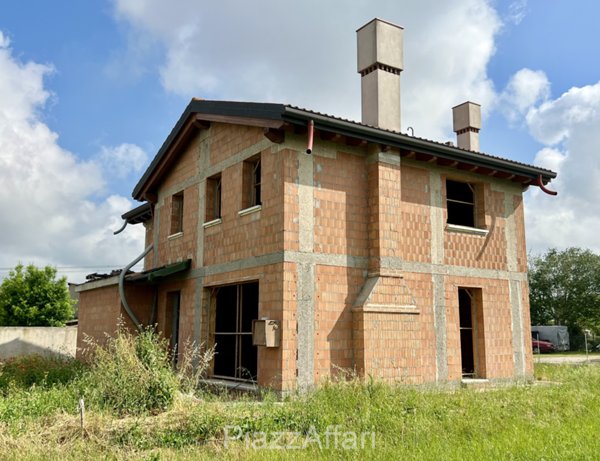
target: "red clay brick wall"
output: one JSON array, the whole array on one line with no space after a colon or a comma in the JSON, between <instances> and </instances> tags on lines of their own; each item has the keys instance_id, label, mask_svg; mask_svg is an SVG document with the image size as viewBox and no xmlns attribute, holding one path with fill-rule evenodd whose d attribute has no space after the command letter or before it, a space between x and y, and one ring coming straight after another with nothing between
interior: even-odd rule
<instances>
[{"instance_id":1,"label":"red clay brick wall","mask_svg":"<svg viewBox=\"0 0 600 461\"><path fill-rule=\"evenodd\" d=\"M116 285L112 285L94 290L86 291L80 293L79 307L79 320L77 344L77 357L83 357L83 349L88 346L83 339L87 336L102 344L105 342L105 332L112 333L116 331L118 318L120 313L120 301Z\"/></svg>"},{"instance_id":2,"label":"red clay brick wall","mask_svg":"<svg viewBox=\"0 0 600 461\"><path fill-rule=\"evenodd\" d=\"M403 312L386 311L369 312L370 305L366 305L364 311L354 311L355 354L358 372L364 376L373 376L389 380L417 384L436 381L436 342L433 313L433 290L431 276L427 274L405 273L403 278L387 277L382 279L372 300L372 305L400 306L409 302L415 307L407 306ZM391 284L402 285L405 294L402 300L397 300L398 289L391 286Z\"/></svg>"},{"instance_id":3,"label":"red clay brick wall","mask_svg":"<svg viewBox=\"0 0 600 461\"><path fill-rule=\"evenodd\" d=\"M243 162L239 162L225 169L222 173L222 223L204 229L204 265L211 265L251 257L283 250L283 187L282 172L284 163L282 157L268 148L261 153L261 168L262 180L261 191L262 201L261 210L244 216L238 214L243 208L241 199L244 192L242 188L242 180ZM211 146L211 152L214 148L214 140ZM213 153L216 157L218 152Z\"/></svg>"},{"instance_id":4,"label":"red clay brick wall","mask_svg":"<svg viewBox=\"0 0 600 461\"><path fill-rule=\"evenodd\" d=\"M264 139L263 129L256 127L237 125L231 125L219 123L212 123L210 130L210 165L213 166L221 162Z\"/></svg>"},{"instance_id":5,"label":"red clay brick wall","mask_svg":"<svg viewBox=\"0 0 600 461\"><path fill-rule=\"evenodd\" d=\"M337 152L336 158L331 158L315 156L314 163L314 198L315 202L314 219L315 230L314 235L314 251L320 253L347 254L355 256L368 256L367 226L368 220L368 206L365 192L367 188L367 178L365 161L363 157L342 152Z\"/></svg>"},{"instance_id":6,"label":"red clay brick wall","mask_svg":"<svg viewBox=\"0 0 600 461\"><path fill-rule=\"evenodd\" d=\"M429 171L411 166L402 165L401 170L401 195L402 203L398 211L400 215L400 234L399 238L402 258L407 261L424 262L431 262L431 220L429 182Z\"/></svg>"},{"instance_id":7,"label":"red clay brick wall","mask_svg":"<svg viewBox=\"0 0 600 461\"><path fill-rule=\"evenodd\" d=\"M198 184L187 187L183 191L184 198L183 209L183 230L181 234L176 234L171 238L170 233L171 207L172 202L171 197L166 197L164 206L161 207L160 216L159 238L158 247L158 262L157 266L160 266L188 259L192 259L192 268L196 267L196 257L197 231L199 211L198 206ZM151 255L146 259L152 259Z\"/></svg>"},{"instance_id":8,"label":"red clay brick wall","mask_svg":"<svg viewBox=\"0 0 600 461\"><path fill-rule=\"evenodd\" d=\"M117 284L94 289L82 291L80 297L78 335L77 345L78 349L77 356L82 357L80 349L86 347L84 339L88 337L92 338L96 343L101 345L105 343L108 335L113 335L117 330L120 323L131 331L135 331L135 327L122 306ZM153 292L143 285L135 285L127 284L125 288L126 298L131 309L142 324L147 325L150 319Z\"/></svg>"},{"instance_id":9,"label":"red clay brick wall","mask_svg":"<svg viewBox=\"0 0 600 461\"><path fill-rule=\"evenodd\" d=\"M317 265L315 273L316 277L315 326L314 359L315 367L314 374L315 382L318 382L329 376L334 376L343 371L347 372L353 370L353 339L352 335L353 319L352 307L364 281L364 277L361 269Z\"/></svg>"}]
</instances>

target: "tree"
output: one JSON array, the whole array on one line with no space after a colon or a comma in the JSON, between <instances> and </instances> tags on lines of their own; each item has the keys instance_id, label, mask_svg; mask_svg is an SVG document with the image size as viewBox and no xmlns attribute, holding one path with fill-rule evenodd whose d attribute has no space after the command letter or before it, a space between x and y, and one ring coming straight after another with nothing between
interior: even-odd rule
<instances>
[{"instance_id":1,"label":"tree","mask_svg":"<svg viewBox=\"0 0 600 461\"><path fill-rule=\"evenodd\" d=\"M73 315L73 307L74 303L69 294L66 278L56 279L56 269L50 266L40 269L33 265L24 266L20 263L9 273L0 286L0 325L9 326L63 326L67 320L71 319Z\"/></svg>"},{"instance_id":2,"label":"tree","mask_svg":"<svg viewBox=\"0 0 600 461\"><path fill-rule=\"evenodd\" d=\"M531 314L532 325L545 325L549 324L569 326L572 331L578 331L589 328L596 329L600 324L600 256L590 251L577 248L569 248L563 251L551 248L545 255L530 257L529 277Z\"/></svg>"}]
</instances>

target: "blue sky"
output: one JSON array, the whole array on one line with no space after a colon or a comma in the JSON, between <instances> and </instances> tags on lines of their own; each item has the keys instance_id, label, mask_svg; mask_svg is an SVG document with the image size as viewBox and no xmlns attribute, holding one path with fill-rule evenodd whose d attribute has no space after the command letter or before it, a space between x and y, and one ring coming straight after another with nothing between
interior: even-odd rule
<instances>
[{"instance_id":1,"label":"blue sky","mask_svg":"<svg viewBox=\"0 0 600 461\"><path fill-rule=\"evenodd\" d=\"M551 185L560 191L556 199L532 190L527 192L528 247L533 251L576 245L600 251L596 230L600 225L600 207L596 199L600 186L600 169L596 156L600 142L600 35L596 24L600 3L589 1L543 0L487 1L483 0L407 1L380 0L281 2L274 1L201 3L192 0L26 1L0 3L0 181L5 185L0 195L0 276L20 261L74 268L62 271L73 280L80 280L85 273L125 264L142 250L141 226L132 227L116 238L110 232L119 227L119 215L135 205L129 193L191 97L284 102L354 119L360 119L360 81L355 69L355 29L377 16L405 26L405 69L402 75L403 126L413 126L416 135L441 141L452 140L450 107L469 99L482 104L485 115L480 144L485 152L558 170L559 178Z\"/></svg>"}]
</instances>

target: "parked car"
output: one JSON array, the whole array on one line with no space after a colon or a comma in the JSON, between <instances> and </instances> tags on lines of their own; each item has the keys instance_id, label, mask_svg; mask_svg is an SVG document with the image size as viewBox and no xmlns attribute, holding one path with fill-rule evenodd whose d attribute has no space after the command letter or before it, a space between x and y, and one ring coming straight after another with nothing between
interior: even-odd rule
<instances>
[{"instance_id":1,"label":"parked car","mask_svg":"<svg viewBox=\"0 0 600 461\"><path fill-rule=\"evenodd\" d=\"M554 352L556 349L553 343L552 343L548 341L532 339L532 343L533 351L537 353L545 353Z\"/></svg>"}]
</instances>

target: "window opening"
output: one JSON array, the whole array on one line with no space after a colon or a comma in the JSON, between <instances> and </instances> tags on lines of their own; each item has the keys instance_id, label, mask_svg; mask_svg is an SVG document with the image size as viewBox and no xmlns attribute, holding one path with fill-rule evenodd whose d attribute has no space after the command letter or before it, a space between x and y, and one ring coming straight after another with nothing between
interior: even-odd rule
<instances>
[{"instance_id":1,"label":"window opening","mask_svg":"<svg viewBox=\"0 0 600 461\"><path fill-rule=\"evenodd\" d=\"M221 175L217 175L207 179L207 194L206 221L210 221L212 220L221 218L222 183L222 179Z\"/></svg>"},{"instance_id":2,"label":"window opening","mask_svg":"<svg viewBox=\"0 0 600 461\"><path fill-rule=\"evenodd\" d=\"M251 206L261 205L261 162L258 158L254 163L252 171L252 193Z\"/></svg>"},{"instance_id":3,"label":"window opening","mask_svg":"<svg viewBox=\"0 0 600 461\"><path fill-rule=\"evenodd\" d=\"M170 236L183 231L183 198L184 200L183 191L172 196L171 222Z\"/></svg>"},{"instance_id":4,"label":"window opening","mask_svg":"<svg viewBox=\"0 0 600 461\"><path fill-rule=\"evenodd\" d=\"M475 227L475 189L472 184L450 180L446 180L447 211L447 223L452 224L471 227Z\"/></svg>"}]
</instances>

